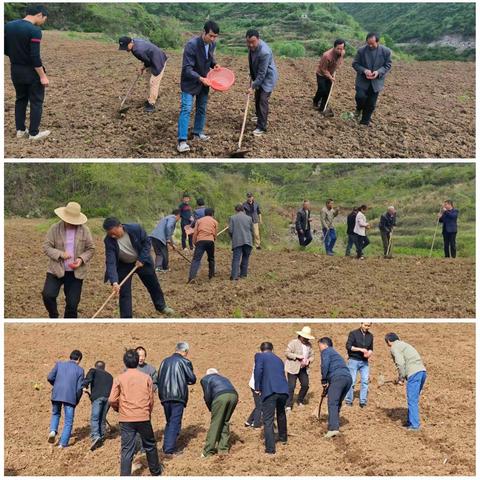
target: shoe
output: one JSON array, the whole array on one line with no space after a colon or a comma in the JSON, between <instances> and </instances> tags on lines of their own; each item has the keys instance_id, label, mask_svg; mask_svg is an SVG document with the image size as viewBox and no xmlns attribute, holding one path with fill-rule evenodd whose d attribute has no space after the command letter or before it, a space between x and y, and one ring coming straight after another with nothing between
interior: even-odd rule
<instances>
[{"instance_id":1,"label":"shoe","mask_svg":"<svg viewBox=\"0 0 480 480\"><path fill-rule=\"evenodd\" d=\"M356 109L354 115L354 119L358 121L359 122L360 122L362 115L362 111L358 109Z\"/></svg>"},{"instance_id":2,"label":"shoe","mask_svg":"<svg viewBox=\"0 0 480 480\"><path fill-rule=\"evenodd\" d=\"M256 123L258 121L258 117L256 116L252 116L251 118L251 122Z\"/></svg>"},{"instance_id":3,"label":"shoe","mask_svg":"<svg viewBox=\"0 0 480 480\"><path fill-rule=\"evenodd\" d=\"M328 431L324 436L324 438L332 438L339 435L341 433L337 430L333 430L335 431Z\"/></svg>"},{"instance_id":4,"label":"shoe","mask_svg":"<svg viewBox=\"0 0 480 480\"><path fill-rule=\"evenodd\" d=\"M247 421L245 421L244 424L244 426L250 428L248 427L253 427L253 424L251 424Z\"/></svg>"},{"instance_id":5,"label":"shoe","mask_svg":"<svg viewBox=\"0 0 480 480\"><path fill-rule=\"evenodd\" d=\"M194 140L203 141L208 141L210 138L211 137L205 134L201 133L202 134L194 134L193 138Z\"/></svg>"},{"instance_id":6,"label":"shoe","mask_svg":"<svg viewBox=\"0 0 480 480\"><path fill-rule=\"evenodd\" d=\"M177 151L180 153L190 152L190 147L187 143L186 141L180 141L178 145L177 146Z\"/></svg>"},{"instance_id":7,"label":"shoe","mask_svg":"<svg viewBox=\"0 0 480 480\"><path fill-rule=\"evenodd\" d=\"M162 313L167 316L173 316L175 312L173 309L167 306L166 306L161 310L161 314Z\"/></svg>"},{"instance_id":8,"label":"shoe","mask_svg":"<svg viewBox=\"0 0 480 480\"><path fill-rule=\"evenodd\" d=\"M365 122L361 121L358 123L362 126L366 127L370 127L370 122Z\"/></svg>"},{"instance_id":9,"label":"shoe","mask_svg":"<svg viewBox=\"0 0 480 480\"><path fill-rule=\"evenodd\" d=\"M192 279L188 279L187 284L192 284L196 283L195 281L196 279L194 278L190 278Z\"/></svg>"},{"instance_id":10,"label":"shoe","mask_svg":"<svg viewBox=\"0 0 480 480\"><path fill-rule=\"evenodd\" d=\"M92 441L91 447L90 445L90 450L93 451L100 447L102 443L102 440L99 436Z\"/></svg>"},{"instance_id":11,"label":"shoe","mask_svg":"<svg viewBox=\"0 0 480 480\"><path fill-rule=\"evenodd\" d=\"M360 260L364 260L365 258L366 257L362 256L358 258Z\"/></svg>"},{"instance_id":12,"label":"shoe","mask_svg":"<svg viewBox=\"0 0 480 480\"><path fill-rule=\"evenodd\" d=\"M298 402L297 405L299 407L305 407L306 405L306 404L302 402Z\"/></svg>"},{"instance_id":13,"label":"shoe","mask_svg":"<svg viewBox=\"0 0 480 480\"><path fill-rule=\"evenodd\" d=\"M155 105L150 104L147 100L144 105L144 111L147 113L153 113L155 110Z\"/></svg>"},{"instance_id":14,"label":"shoe","mask_svg":"<svg viewBox=\"0 0 480 480\"><path fill-rule=\"evenodd\" d=\"M24 138L22 137L27 137L29 133L28 129L26 127L26 129L22 131L23 130L17 130L16 134L16 138L19 139Z\"/></svg>"},{"instance_id":15,"label":"shoe","mask_svg":"<svg viewBox=\"0 0 480 480\"><path fill-rule=\"evenodd\" d=\"M35 136L31 135L29 135L29 140L33 140L35 141L42 140L49 136L51 132L49 130L45 130L45 131L40 132L36 135Z\"/></svg>"},{"instance_id":16,"label":"shoe","mask_svg":"<svg viewBox=\"0 0 480 480\"><path fill-rule=\"evenodd\" d=\"M236 278L230 277L230 280L233 281L238 281L238 278Z\"/></svg>"},{"instance_id":17,"label":"shoe","mask_svg":"<svg viewBox=\"0 0 480 480\"><path fill-rule=\"evenodd\" d=\"M366 408L367 404L365 403L361 403L360 402L359 407L363 409L364 408Z\"/></svg>"},{"instance_id":18,"label":"shoe","mask_svg":"<svg viewBox=\"0 0 480 480\"><path fill-rule=\"evenodd\" d=\"M256 248L257 250L261 250L262 247L261 246L257 246Z\"/></svg>"},{"instance_id":19,"label":"shoe","mask_svg":"<svg viewBox=\"0 0 480 480\"><path fill-rule=\"evenodd\" d=\"M60 444L59 444L57 448L60 449L64 449L68 447Z\"/></svg>"},{"instance_id":20,"label":"shoe","mask_svg":"<svg viewBox=\"0 0 480 480\"><path fill-rule=\"evenodd\" d=\"M419 431L420 429L420 427L416 428L411 426L408 426L407 429L409 431Z\"/></svg>"},{"instance_id":21,"label":"shoe","mask_svg":"<svg viewBox=\"0 0 480 480\"><path fill-rule=\"evenodd\" d=\"M292 410L292 408L290 407L286 407L285 409L286 413L290 413Z\"/></svg>"},{"instance_id":22,"label":"shoe","mask_svg":"<svg viewBox=\"0 0 480 480\"><path fill-rule=\"evenodd\" d=\"M134 472L138 472L143 466L141 462L137 461L133 463L132 466L131 471L133 475Z\"/></svg>"},{"instance_id":23,"label":"shoe","mask_svg":"<svg viewBox=\"0 0 480 480\"><path fill-rule=\"evenodd\" d=\"M349 407L353 407L353 403L349 402L345 402L345 405Z\"/></svg>"},{"instance_id":24,"label":"shoe","mask_svg":"<svg viewBox=\"0 0 480 480\"><path fill-rule=\"evenodd\" d=\"M51 431L49 434L48 439L48 443L49 443L53 444L55 441L56 437L56 433L55 431Z\"/></svg>"},{"instance_id":25,"label":"shoe","mask_svg":"<svg viewBox=\"0 0 480 480\"><path fill-rule=\"evenodd\" d=\"M261 136L265 134L267 132L258 128L257 128L251 133L255 136Z\"/></svg>"},{"instance_id":26,"label":"shoe","mask_svg":"<svg viewBox=\"0 0 480 480\"><path fill-rule=\"evenodd\" d=\"M327 252L327 256L334 256L334 253L332 252Z\"/></svg>"},{"instance_id":27,"label":"shoe","mask_svg":"<svg viewBox=\"0 0 480 480\"><path fill-rule=\"evenodd\" d=\"M158 273L164 274L169 272L171 270L169 269L163 269L159 267L158 267L154 270Z\"/></svg>"}]
</instances>

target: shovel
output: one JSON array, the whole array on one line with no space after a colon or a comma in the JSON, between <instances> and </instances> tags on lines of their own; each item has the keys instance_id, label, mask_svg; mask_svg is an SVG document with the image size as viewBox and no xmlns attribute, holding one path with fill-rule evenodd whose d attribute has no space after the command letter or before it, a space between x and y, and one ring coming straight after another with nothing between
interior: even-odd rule
<instances>
[{"instance_id":1,"label":"shovel","mask_svg":"<svg viewBox=\"0 0 480 480\"><path fill-rule=\"evenodd\" d=\"M226 227L220 231L217 235L217 237L223 233L228 230L229 227L228 226Z\"/></svg>"},{"instance_id":2,"label":"shovel","mask_svg":"<svg viewBox=\"0 0 480 480\"><path fill-rule=\"evenodd\" d=\"M325 113L327 109L328 104L332 95L333 90L334 88L335 82L332 82L328 97L326 102L324 108L321 113L325 114ZM333 76L334 80L335 78L336 71Z\"/></svg>"},{"instance_id":3,"label":"shovel","mask_svg":"<svg viewBox=\"0 0 480 480\"><path fill-rule=\"evenodd\" d=\"M124 105L127 99L130 95L135 85L142 74L140 73L139 73L134 80L128 90L120 105L120 107L118 113L120 115L124 114L128 111L130 107L125 107Z\"/></svg>"},{"instance_id":4,"label":"shovel","mask_svg":"<svg viewBox=\"0 0 480 480\"><path fill-rule=\"evenodd\" d=\"M393 227L390 233L389 240L387 248L386 256L387 258L391 258L391 252L393 240Z\"/></svg>"},{"instance_id":5,"label":"shovel","mask_svg":"<svg viewBox=\"0 0 480 480\"><path fill-rule=\"evenodd\" d=\"M242 145L243 137L245 129L248 112L249 108L250 100L250 94L247 94L247 100L245 109L241 131L237 149L236 151L230 153L229 156L231 158L244 158L249 151L250 150L243 150L241 149Z\"/></svg>"},{"instance_id":6,"label":"shovel","mask_svg":"<svg viewBox=\"0 0 480 480\"><path fill-rule=\"evenodd\" d=\"M183 258L189 263L190 263L191 265L192 261L182 253L173 245L172 244L172 249L175 251Z\"/></svg>"},{"instance_id":7,"label":"shovel","mask_svg":"<svg viewBox=\"0 0 480 480\"><path fill-rule=\"evenodd\" d=\"M324 399L327 395L327 391L329 390L324 390L322 393L318 408L316 412L316 417L318 421L320 421L321 415L321 409L323 402Z\"/></svg>"}]
</instances>

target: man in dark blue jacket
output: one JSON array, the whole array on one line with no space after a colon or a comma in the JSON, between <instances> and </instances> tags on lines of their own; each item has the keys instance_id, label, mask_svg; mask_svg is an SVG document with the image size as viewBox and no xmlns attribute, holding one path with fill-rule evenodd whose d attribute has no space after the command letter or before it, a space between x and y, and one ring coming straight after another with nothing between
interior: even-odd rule
<instances>
[{"instance_id":1,"label":"man in dark blue jacket","mask_svg":"<svg viewBox=\"0 0 480 480\"><path fill-rule=\"evenodd\" d=\"M265 448L266 454L276 454L275 444L274 427L275 411L277 415L278 436L280 441L285 444L287 441L287 428L286 405L289 393L288 384L285 373L285 367L283 361L273 353L273 345L269 342L263 342L260 347L261 352L256 354L254 358L254 372L255 390L256 394L261 396L264 425Z\"/></svg>"},{"instance_id":2,"label":"man in dark blue jacket","mask_svg":"<svg viewBox=\"0 0 480 480\"><path fill-rule=\"evenodd\" d=\"M230 430L229 423L238 402L238 395L233 385L226 377L219 375L218 370L209 367L205 375L201 380L201 385L203 390L205 403L211 414L211 421L209 430L207 434L205 446L201 457L204 458L219 452L226 454L229 450L229 446Z\"/></svg>"},{"instance_id":3,"label":"man in dark blue jacket","mask_svg":"<svg viewBox=\"0 0 480 480\"><path fill-rule=\"evenodd\" d=\"M48 442L54 444L60 422L62 406L64 410L64 425L59 443L59 448L67 448L73 426L75 409L81 398L83 390L84 370L79 365L82 358L82 352L75 350L71 352L69 361L57 362L46 378L53 387L51 396L52 408L52 412L50 426L50 432L48 438Z\"/></svg>"},{"instance_id":4,"label":"man in dark blue jacket","mask_svg":"<svg viewBox=\"0 0 480 480\"><path fill-rule=\"evenodd\" d=\"M439 221L443 224L442 232L444 241L444 253L446 258L456 258L456 242L457 228L458 210L454 208L453 202L450 200L446 200L442 208L442 213L438 214Z\"/></svg>"},{"instance_id":5,"label":"man in dark blue jacket","mask_svg":"<svg viewBox=\"0 0 480 480\"><path fill-rule=\"evenodd\" d=\"M173 315L174 311L166 305L164 298L154 267L150 252L151 248L151 241L141 224L122 224L118 219L111 217L104 220L103 227L106 232L105 242L106 264L105 282L110 282L115 293L119 296L120 318L133 318L132 299L132 276L120 287L121 282L126 278L133 268L137 267L136 272L149 293L156 310L169 316Z\"/></svg>"},{"instance_id":6,"label":"man in dark blue jacket","mask_svg":"<svg viewBox=\"0 0 480 480\"><path fill-rule=\"evenodd\" d=\"M386 212L380 216L379 228L382 240L384 252L384 258L392 258L392 251L391 238L393 231L396 226L396 222L397 216L396 210L394 206L389 206Z\"/></svg>"},{"instance_id":7,"label":"man in dark blue jacket","mask_svg":"<svg viewBox=\"0 0 480 480\"><path fill-rule=\"evenodd\" d=\"M324 389L324 393L328 393L328 431L325 435L326 439L332 437L339 435L341 405L352 385L352 379L350 371L341 355L333 349L333 341L328 337L323 337L318 341L321 354L321 382Z\"/></svg>"},{"instance_id":8,"label":"man in dark blue jacket","mask_svg":"<svg viewBox=\"0 0 480 480\"><path fill-rule=\"evenodd\" d=\"M216 64L214 53L220 30L218 25L212 21L207 21L201 35L188 41L184 48L181 77L181 109L178 121L178 142L177 149L179 153L189 152L190 148L187 142L189 122L194 100L196 101L196 109L193 132L194 140L206 141L210 138L204 132L210 82L206 77L211 69L220 67Z\"/></svg>"}]
</instances>

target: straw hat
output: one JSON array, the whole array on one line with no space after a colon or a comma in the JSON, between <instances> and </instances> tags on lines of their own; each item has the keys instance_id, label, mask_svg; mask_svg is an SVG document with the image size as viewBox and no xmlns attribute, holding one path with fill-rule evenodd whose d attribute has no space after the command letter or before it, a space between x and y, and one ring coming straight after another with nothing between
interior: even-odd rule
<instances>
[{"instance_id":1,"label":"straw hat","mask_svg":"<svg viewBox=\"0 0 480 480\"><path fill-rule=\"evenodd\" d=\"M312 334L311 328L308 326L304 326L301 331L296 331L297 334L302 337L307 339L312 340L315 338Z\"/></svg>"},{"instance_id":2,"label":"straw hat","mask_svg":"<svg viewBox=\"0 0 480 480\"><path fill-rule=\"evenodd\" d=\"M87 222L87 218L81 211L81 207L79 203L75 202L69 202L66 207L60 207L54 210L54 213L62 220L67 223L74 225L82 225Z\"/></svg>"}]
</instances>

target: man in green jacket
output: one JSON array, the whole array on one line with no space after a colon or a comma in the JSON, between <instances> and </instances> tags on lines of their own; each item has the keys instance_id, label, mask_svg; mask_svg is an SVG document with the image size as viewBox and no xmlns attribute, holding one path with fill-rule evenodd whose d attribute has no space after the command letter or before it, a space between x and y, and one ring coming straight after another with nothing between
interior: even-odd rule
<instances>
[{"instance_id":1,"label":"man in green jacket","mask_svg":"<svg viewBox=\"0 0 480 480\"><path fill-rule=\"evenodd\" d=\"M420 428L419 403L420 395L425 383L427 375L425 367L419 354L414 347L400 340L397 334L393 333L388 333L385 337L385 341L390 348L391 354L398 371L398 383L402 384L406 381L408 412L408 418L405 426L410 430L418 431Z\"/></svg>"}]
</instances>

